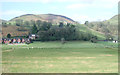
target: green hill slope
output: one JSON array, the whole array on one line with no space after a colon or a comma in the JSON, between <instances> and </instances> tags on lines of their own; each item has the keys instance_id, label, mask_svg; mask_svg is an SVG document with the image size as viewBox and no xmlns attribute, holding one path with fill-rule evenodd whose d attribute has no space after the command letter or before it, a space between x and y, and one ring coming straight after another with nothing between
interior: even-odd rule
<instances>
[{"instance_id":1,"label":"green hill slope","mask_svg":"<svg viewBox=\"0 0 120 75\"><path fill-rule=\"evenodd\" d=\"M96 31L100 32L104 34L108 34L114 37L117 37L118 33L118 15L113 16L111 19L108 20L95 22L91 22L86 25L87 26L92 29Z\"/></svg>"},{"instance_id":2,"label":"green hill slope","mask_svg":"<svg viewBox=\"0 0 120 75\"><path fill-rule=\"evenodd\" d=\"M2 35L6 36L9 33L13 34L13 36L18 36L18 34L14 32L19 32L19 35L23 35L24 36L24 34L27 35L26 32L28 33L28 30L32 25L30 25L28 24L28 25L26 25L24 24L27 21L27 22L31 22L32 21L36 22L37 20L40 20L41 21L51 22L54 25L54 24L59 24L59 22L63 22L65 25L66 23L70 23L76 25L76 26L80 31L82 31L82 32L89 32L89 33L92 33L93 35L98 36L99 39L105 39L104 34L89 28L89 27L82 24L80 24L76 22L73 20L65 16L62 16L62 15L54 15L54 14L40 14L40 15L34 15L34 14L26 14L26 15L22 15L22 16L16 17L7 22L7 23L9 26L7 28L6 26L3 26L3 33L6 33ZM27 28L27 31L25 31L25 34L24 31L19 31L20 28L25 28L26 29ZM16 22L18 22L18 20L23 22L18 26L18 25L16 25ZM12 26L14 26L14 29L13 30L11 29ZM24 33L24 34L22 34L22 33ZM15 30L13 31L13 30ZM21 32L23 32L21 33ZM23 25L22 24L23 24ZM11 27L10 26L11 26ZM13 33L14 33L14 34ZM21 34L20 34L21 33Z\"/></svg>"},{"instance_id":3,"label":"green hill slope","mask_svg":"<svg viewBox=\"0 0 120 75\"><path fill-rule=\"evenodd\" d=\"M118 15L113 16L111 19L105 21L104 23L108 23L112 25L118 25Z\"/></svg>"},{"instance_id":4,"label":"green hill slope","mask_svg":"<svg viewBox=\"0 0 120 75\"><path fill-rule=\"evenodd\" d=\"M103 33L96 31L92 29L87 26L86 26L83 24L79 24L76 26L80 29L79 30L84 32L91 33L96 36L97 36L99 40L101 40L105 39L105 35Z\"/></svg>"}]
</instances>

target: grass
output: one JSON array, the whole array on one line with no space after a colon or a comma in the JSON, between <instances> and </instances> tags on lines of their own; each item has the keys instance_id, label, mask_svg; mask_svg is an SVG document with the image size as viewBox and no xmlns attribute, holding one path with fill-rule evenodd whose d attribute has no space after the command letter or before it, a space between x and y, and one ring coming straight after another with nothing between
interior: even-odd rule
<instances>
[{"instance_id":1,"label":"grass","mask_svg":"<svg viewBox=\"0 0 120 75\"><path fill-rule=\"evenodd\" d=\"M98 37L99 40L101 40L105 39L105 35L99 32L89 28L85 25L84 24L81 24L77 25L77 28L79 28L79 30L84 32L88 32Z\"/></svg>"},{"instance_id":2,"label":"grass","mask_svg":"<svg viewBox=\"0 0 120 75\"><path fill-rule=\"evenodd\" d=\"M73 41L71 42L67 42L67 43L63 45L59 42L35 42L31 44L27 45L3 45L2 48L3 57L2 58L3 70L2 68L3 73L29 73L69 73L108 73L117 73L118 71L118 63L117 44L110 42L99 42L95 44L90 42L77 41Z\"/></svg>"}]
</instances>

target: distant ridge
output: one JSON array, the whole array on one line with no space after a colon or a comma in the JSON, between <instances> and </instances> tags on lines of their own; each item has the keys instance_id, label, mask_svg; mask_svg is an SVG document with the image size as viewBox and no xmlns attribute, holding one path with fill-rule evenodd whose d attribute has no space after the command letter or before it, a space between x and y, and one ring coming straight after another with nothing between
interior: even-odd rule
<instances>
[{"instance_id":1,"label":"distant ridge","mask_svg":"<svg viewBox=\"0 0 120 75\"><path fill-rule=\"evenodd\" d=\"M50 22L54 24L61 22L70 23L75 24L76 22L70 18L67 17L62 15L50 14L37 14L39 15L35 14L25 14L14 18L8 21L15 21L19 19L25 21L32 21L30 20L37 21L38 20Z\"/></svg>"},{"instance_id":2,"label":"distant ridge","mask_svg":"<svg viewBox=\"0 0 120 75\"><path fill-rule=\"evenodd\" d=\"M0 19L0 22L6 22L6 20Z\"/></svg>"},{"instance_id":3,"label":"distant ridge","mask_svg":"<svg viewBox=\"0 0 120 75\"><path fill-rule=\"evenodd\" d=\"M72 21L75 22L75 21L70 18L67 17L62 15L50 14L47 15L59 16L63 17Z\"/></svg>"}]
</instances>

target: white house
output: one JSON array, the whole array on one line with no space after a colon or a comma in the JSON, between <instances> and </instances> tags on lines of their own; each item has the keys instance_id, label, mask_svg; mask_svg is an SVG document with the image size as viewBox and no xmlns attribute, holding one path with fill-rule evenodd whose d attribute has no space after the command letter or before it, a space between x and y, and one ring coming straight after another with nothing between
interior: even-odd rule
<instances>
[{"instance_id":1,"label":"white house","mask_svg":"<svg viewBox=\"0 0 120 75\"><path fill-rule=\"evenodd\" d=\"M114 42L113 40L113 43L117 43L119 42L115 40Z\"/></svg>"},{"instance_id":2,"label":"white house","mask_svg":"<svg viewBox=\"0 0 120 75\"><path fill-rule=\"evenodd\" d=\"M35 39L36 37L36 35L34 34L30 34L29 37L29 39Z\"/></svg>"}]
</instances>

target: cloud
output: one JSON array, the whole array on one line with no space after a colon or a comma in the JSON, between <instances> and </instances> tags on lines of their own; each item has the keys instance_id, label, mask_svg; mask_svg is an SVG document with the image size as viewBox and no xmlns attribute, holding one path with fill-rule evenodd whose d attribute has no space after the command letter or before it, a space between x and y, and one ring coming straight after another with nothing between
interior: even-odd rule
<instances>
[{"instance_id":1,"label":"cloud","mask_svg":"<svg viewBox=\"0 0 120 75\"><path fill-rule=\"evenodd\" d=\"M92 16L84 14L78 14L78 13L68 16L74 20L79 22L83 24L84 23L86 22L84 21L90 21L88 22L97 21L102 21L107 20L114 16L114 14L106 12L107 13L104 13L105 16L98 15L94 15L94 17L92 14ZM113 15L111 16L108 15Z\"/></svg>"},{"instance_id":2,"label":"cloud","mask_svg":"<svg viewBox=\"0 0 120 75\"><path fill-rule=\"evenodd\" d=\"M12 10L8 10L10 11L1 11L0 13L2 14L0 16L3 20L5 17L6 20L10 20L10 19L15 17L18 16L25 14L27 13L23 11Z\"/></svg>"},{"instance_id":3,"label":"cloud","mask_svg":"<svg viewBox=\"0 0 120 75\"><path fill-rule=\"evenodd\" d=\"M88 16L81 14L74 14L70 16L71 19L72 17L72 19L81 23L84 23L85 21L89 21L89 16Z\"/></svg>"},{"instance_id":4,"label":"cloud","mask_svg":"<svg viewBox=\"0 0 120 75\"><path fill-rule=\"evenodd\" d=\"M118 6L118 4L119 0L99 0L101 1L96 0L94 4L94 6L96 6L104 8L113 8L114 6Z\"/></svg>"},{"instance_id":5,"label":"cloud","mask_svg":"<svg viewBox=\"0 0 120 75\"><path fill-rule=\"evenodd\" d=\"M0 2L35 2L46 3L59 2L68 2L75 3L73 2L80 3L86 3L91 4L95 2L100 2L107 3L105 2L110 3L120 2L119 1L119 0L0 0ZM101 3L101 5L102 5L102 4Z\"/></svg>"},{"instance_id":6,"label":"cloud","mask_svg":"<svg viewBox=\"0 0 120 75\"><path fill-rule=\"evenodd\" d=\"M5 16L12 15L17 15L20 16L18 15L29 14L41 14L43 12L37 11L30 11L32 12L27 11L17 10L8 10L6 11L1 11L1 15L7 15Z\"/></svg>"},{"instance_id":7,"label":"cloud","mask_svg":"<svg viewBox=\"0 0 120 75\"><path fill-rule=\"evenodd\" d=\"M0 13L0 18L4 18L2 19L6 18L6 20L9 20L15 17L20 16L26 14L42 14L42 12L38 11L30 11L32 12L27 11L17 10L9 10L5 11L0 11L1 15Z\"/></svg>"},{"instance_id":8,"label":"cloud","mask_svg":"<svg viewBox=\"0 0 120 75\"><path fill-rule=\"evenodd\" d=\"M11 10L9 11L5 11L3 12L2 10L1 14L4 15L18 15L25 14L25 12L23 11Z\"/></svg>"},{"instance_id":9,"label":"cloud","mask_svg":"<svg viewBox=\"0 0 120 75\"><path fill-rule=\"evenodd\" d=\"M104 8L102 9L108 8L112 8L116 7L117 8L119 0L87 0L83 1L81 0L77 3L78 2L70 4L65 7L68 9L76 10L77 8L77 10L80 9L84 9L87 8L85 9L92 8L90 9L95 8Z\"/></svg>"},{"instance_id":10,"label":"cloud","mask_svg":"<svg viewBox=\"0 0 120 75\"><path fill-rule=\"evenodd\" d=\"M66 8L71 9L78 9L90 6L87 4L83 4L79 3L77 4L73 4L66 6Z\"/></svg>"},{"instance_id":11,"label":"cloud","mask_svg":"<svg viewBox=\"0 0 120 75\"><path fill-rule=\"evenodd\" d=\"M0 0L0 2L39 2L44 3L57 2L85 2L90 3L94 1L95 0Z\"/></svg>"}]
</instances>

